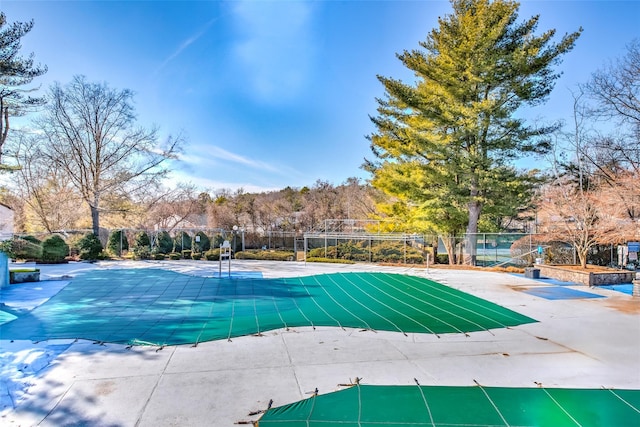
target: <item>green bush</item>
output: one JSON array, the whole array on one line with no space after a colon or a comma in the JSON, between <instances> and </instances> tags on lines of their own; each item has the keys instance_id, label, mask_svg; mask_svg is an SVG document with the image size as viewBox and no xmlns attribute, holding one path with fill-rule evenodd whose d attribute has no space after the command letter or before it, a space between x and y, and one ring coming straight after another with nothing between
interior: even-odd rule
<instances>
[{"instance_id":1,"label":"green bush","mask_svg":"<svg viewBox=\"0 0 640 427\"><path fill-rule=\"evenodd\" d=\"M309 252L309 257L316 258L316 257L321 258L336 258L337 252L337 250L335 246L329 246L326 250L326 256L325 253L325 248L323 247L311 249Z\"/></svg>"},{"instance_id":2,"label":"green bush","mask_svg":"<svg viewBox=\"0 0 640 427\"><path fill-rule=\"evenodd\" d=\"M182 257L183 259L187 259L191 258L192 251L190 250L182 250Z\"/></svg>"},{"instance_id":3,"label":"green bush","mask_svg":"<svg viewBox=\"0 0 640 427\"><path fill-rule=\"evenodd\" d=\"M32 236L26 236L21 238L19 237L14 238L11 242L11 254L12 258L23 260L39 260L42 256L42 246L40 240L33 238L27 239Z\"/></svg>"},{"instance_id":4,"label":"green bush","mask_svg":"<svg viewBox=\"0 0 640 427\"><path fill-rule=\"evenodd\" d=\"M144 230L136 234L132 251L133 253L133 258L137 260L146 260L151 259L152 255L150 240L148 235Z\"/></svg>"},{"instance_id":5,"label":"green bush","mask_svg":"<svg viewBox=\"0 0 640 427\"><path fill-rule=\"evenodd\" d=\"M211 249L205 252L204 255L205 259L211 261L215 261L219 260L220 253L220 249L218 248L214 248L216 249Z\"/></svg>"},{"instance_id":6,"label":"green bush","mask_svg":"<svg viewBox=\"0 0 640 427\"><path fill-rule=\"evenodd\" d=\"M79 240L78 245L79 255L80 259L85 260L97 260L101 258L103 248L101 243L98 237L92 233L89 233Z\"/></svg>"},{"instance_id":7,"label":"green bush","mask_svg":"<svg viewBox=\"0 0 640 427\"><path fill-rule=\"evenodd\" d=\"M151 244L150 239L148 235L145 231L138 232L135 237L134 246L139 247L143 247L145 246L150 248Z\"/></svg>"},{"instance_id":8,"label":"green bush","mask_svg":"<svg viewBox=\"0 0 640 427\"><path fill-rule=\"evenodd\" d=\"M164 260L165 258L165 254L161 252L159 248L157 246L150 250L150 259L157 260Z\"/></svg>"},{"instance_id":9,"label":"green bush","mask_svg":"<svg viewBox=\"0 0 640 427\"><path fill-rule=\"evenodd\" d=\"M129 248L128 240L126 234L122 230L118 230L111 233L108 240L107 245L107 251L114 255L121 256L123 252L128 250Z\"/></svg>"},{"instance_id":10,"label":"green bush","mask_svg":"<svg viewBox=\"0 0 640 427\"><path fill-rule=\"evenodd\" d=\"M352 260L360 260L364 261L369 259L369 247L364 248L362 243L355 243L351 241L338 244L337 249L337 258L347 259Z\"/></svg>"},{"instance_id":11,"label":"green bush","mask_svg":"<svg viewBox=\"0 0 640 427\"><path fill-rule=\"evenodd\" d=\"M32 243L40 245L42 242L43 241L39 239L34 236L30 235L27 235L20 237L22 239Z\"/></svg>"},{"instance_id":12,"label":"green bush","mask_svg":"<svg viewBox=\"0 0 640 427\"><path fill-rule=\"evenodd\" d=\"M174 260L178 260L182 258L182 257L181 253L176 252L172 252L168 254L169 259Z\"/></svg>"},{"instance_id":13,"label":"green bush","mask_svg":"<svg viewBox=\"0 0 640 427\"><path fill-rule=\"evenodd\" d=\"M342 259L351 261L370 262L404 263L411 264L423 264L425 259L422 251L400 242L384 242L375 244L370 247L368 242L364 241L350 241L341 243L336 246L331 246L327 247L325 256L325 247L311 249L308 254L308 258L333 259Z\"/></svg>"},{"instance_id":14,"label":"green bush","mask_svg":"<svg viewBox=\"0 0 640 427\"><path fill-rule=\"evenodd\" d=\"M210 245L210 249L214 249L218 248L223 244L225 239L224 238L221 234L216 234L218 235L213 236L213 239Z\"/></svg>"},{"instance_id":15,"label":"green bush","mask_svg":"<svg viewBox=\"0 0 640 427\"><path fill-rule=\"evenodd\" d=\"M205 252L211 249L211 243L209 238L204 232L200 231L194 235L192 242L192 247L191 247L194 251L201 252ZM195 241L199 238L199 242Z\"/></svg>"},{"instance_id":16,"label":"green bush","mask_svg":"<svg viewBox=\"0 0 640 427\"><path fill-rule=\"evenodd\" d=\"M198 260L202 259L203 255L202 252L192 252L191 257L194 260Z\"/></svg>"},{"instance_id":17,"label":"green bush","mask_svg":"<svg viewBox=\"0 0 640 427\"><path fill-rule=\"evenodd\" d=\"M69 253L69 247L62 237L56 235L52 235L44 240L42 243L42 255L41 260L45 263L60 263L64 262Z\"/></svg>"},{"instance_id":18,"label":"green bush","mask_svg":"<svg viewBox=\"0 0 640 427\"><path fill-rule=\"evenodd\" d=\"M290 251L274 251L252 250L246 250L244 251L238 252L234 255L236 259L247 259L262 260L285 261L289 261L294 259L294 252Z\"/></svg>"},{"instance_id":19,"label":"green bush","mask_svg":"<svg viewBox=\"0 0 640 427\"><path fill-rule=\"evenodd\" d=\"M149 246L136 246L132 249L133 255L133 259L138 260L146 260L151 259L151 251Z\"/></svg>"},{"instance_id":20,"label":"green bush","mask_svg":"<svg viewBox=\"0 0 640 427\"><path fill-rule=\"evenodd\" d=\"M169 234L169 233L165 231L158 232L156 246L158 248L159 252L165 254L169 253L173 251L174 244L173 240Z\"/></svg>"},{"instance_id":21,"label":"green bush","mask_svg":"<svg viewBox=\"0 0 640 427\"><path fill-rule=\"evenodd\" d=\"M409 264L423 264L426 262L426 258L421 254L409 253L406 256L406 263Z\"/></svg>"},{"instance_id":22,"label":"green bush","mask_svg":"<svg viewBox=\"0 0 640 427\"><path fill-rule=\"evenodd\" d=\"M355 262L350 260L342 259L336 259L317 257L308 257L305 262L317 262L328 263L349 264L355 264Z\"/></svg>"},{"instance_id":23,"label":"green bush","mask_svg":"<svg viewBox=\"0 0 640 427\"><path fill-rule=\"evenodd\" d=\"M436 259L438 264L449 264L449 257L447 253L443 254L439 253L438 255L437 253Z\"/></svg>"},{"instance_id":24,"label":"green bush","mask_svg":"<svg viewBox=\"0 0 640 427\"><path fill-rule=\"evenodd\" d=\"M175 236L174 241L174 248L175 252L180 252L183 250L187 249L191 249L191 236L187 233L183 231L181 231Z\"/></svg>"},{"instance_id":25,"label":"green bush","mask_svg":"<svg viewBox=\"0 0 640 427\"><path fill-rule=\"evenodd\" d=\"M309 249L308 257L315 258L319 258L324 256L324 248L314 248L310 250Z\"/></svg>"}]
</instances>

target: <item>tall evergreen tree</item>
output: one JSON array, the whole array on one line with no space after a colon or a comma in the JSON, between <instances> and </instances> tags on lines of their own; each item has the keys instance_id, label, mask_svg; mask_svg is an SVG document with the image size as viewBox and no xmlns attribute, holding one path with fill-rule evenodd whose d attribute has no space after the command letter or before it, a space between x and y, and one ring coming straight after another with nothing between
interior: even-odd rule
<instances>
[{"instance_id":1,"label":"tall evergreen tree","mask_svg":"<svg viewBox=\"0 0 640 427\"><path fill-rule=\"evenodd\" d=\"M438 231L448 234L466 226L468 263L475 263L475 237L483 208L504 211L505 203L522 203L528 177L511 166L511 161L526 153L544 152L548 147L541 137L553 131L555 127L534 127L514 115L521 106L540 104L550 93L558 76L553 70L563 54L571 50L581 31L566 35L557 43L553 43L554 29L537 35L538 15L518 23L518 3L507 0L451 0L453 12L439 19L439 26L430 32L419 50L406 51L396 56L416 77L415 84L408 84L396 79L378 76L385 89L385 97L378 100L378 115L371 118L378 130L369 137L376 160L365 162L364 168L373 173L373 185L404 201L426 218L450 217L449 229Z\"/></svg>"},{"instance_id":2,"label":"tall evergreen tree","mask_svg":"<svg viewBox=\"0 0 640 427\"><path fill-rule=\"evenodd\" d=\"M0 11L0 166L2 162L2 150L8 136L10 117L23 115L30 109L44 104L44 97L33 97L28 95L34 88L28 89L22 87L31 83L34 78L46 73L48 67L34 64L34 57L33 53L26 57L19 56L22 37L29 33L33 27L33 21L25 23L19 22L8 24L5 14Z\"/></svg>"}]
</instances>

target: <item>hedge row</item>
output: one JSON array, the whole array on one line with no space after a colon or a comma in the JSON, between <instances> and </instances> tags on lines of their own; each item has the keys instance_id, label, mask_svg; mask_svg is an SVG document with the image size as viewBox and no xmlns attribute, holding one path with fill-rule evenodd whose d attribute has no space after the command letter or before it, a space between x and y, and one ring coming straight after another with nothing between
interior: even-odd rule
<instances>
[{"instance_id":1,"label":"hedge row","mask_svg":"<svg viewBox=\"0 0 640 427\"><path fill-rule=\"evenodd\" d=\"M33 236L17 237L10 241L9 254L13 259L32 261L44 263L64 263L70 255L70 247L60 235L52 235L41 241ZM92 240L82 238L76 245L77 249L81 255L86 256L91 250ZM101 246L98 252L102 251Z\"/></svg>"},{"instance_id":2,"label":"hedge row","mask_svg":"<svg viewBox=\"0 0 640 427\"><path fill-rule=\"evenodd\" d=\"M279 251L257 250L244 250L246 251L239 252L234 255L236 259L268 260L281 261L292 261L295 259L295 255L293 251Z\"/></svg>"},{"instance_id":3,"label":"hedge row","mask_svg":"<svg viewBox=\"0 0 640 427\"><path fill-rule=\"evenodd\" d=\"M122 256L120 249L127 250L133 259L204 259L212 261L220 259L218 246L223 242L223 237L217 234L212 241L202 231L192 236L182 232L172 239L167 232L162 232L157 235L153 246L148 234L144 232L136 233L131 249L126 235L118 230L109 236L107 248L109 255ZM326 252L324 247L311 249L307 256L307 262L339 262L343 261L356 262L375 262L424 264L425 258L421 251L401 242L384 242L375 244L370 247L367 242L349 242L327 247ZM40 261L50 263L63 262L70 256L70 246L60 235L53 235L42 241L30 236L13 239L11 246L12 257L19 259ZM108 258L98 238L90 233L72 243L72 251L82 260L94 260ZM235 253L235 258L243 259L290 261L296 257L293 251L247 250ZM447 262L443 255L439 262Z\"/></svg>"},{"instance_id":4,"label":"hedge row","mask_svg":"<svg viewBox=\"0 0 640 427\"><path fill-rule=\"evenodd\" d=\"M211 238L201 231L198 232L192 236L183 231L179 232L173 239L168 232L162 231L157 234L153 243L148 233L144 231L138 232L134 237L134 241L130 244L126 235L120 229L111 233L107 245L108 253L114 256L123 256L127 251L133 259L162 259L161 255L165 255L171 259L191 258L199 256L191 254L198 254L202 257L213 248L219 247L223 243L224 239L221 235L216 235ZM183 254L179 256L175 254Z\"/></svg>"},{"instance_id":5,"label":"hedge row","mask_svg":"<svg viewBox=\"0 0 640 427\"><path fill-rule=\"evenodd\" d=\"M357 241L357 242L348 241L334 246L327 247L326 252L324 247L315 248L310 250L307 259L308 262L310 258L318 258L338 260L339 259L351 261L370 262L403 263L412 264L425 264L425 257L421 251L408 245L405 246L402 242L385 242L379 243L369 246L368 242Z\"/></svg>"}]
</instances>

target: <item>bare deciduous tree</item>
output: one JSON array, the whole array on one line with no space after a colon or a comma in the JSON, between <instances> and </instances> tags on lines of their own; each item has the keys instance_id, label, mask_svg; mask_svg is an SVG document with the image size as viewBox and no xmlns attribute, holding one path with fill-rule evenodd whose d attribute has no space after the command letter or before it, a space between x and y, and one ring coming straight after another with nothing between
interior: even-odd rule
<instances>
[{"instance_id":1,"label":"bare deciduous tree","mask_svg":"<svg viewBox=\"0 0 640 427\"><path fill-rule=\"evenodd\" d=\"M615 120L619 123L631 125L637 138L640 134L640 39L635 39L627 46L627 55L593 74L590 82L586 84L586 88L598 105L594 110L598 115Z\"/></svg>"},{"instance_id":2,"label":"bare deciduous tree","mask_svg":"<svg viewBox=\"0 0 640 427\"><path fill-rule=\"evenodd\" d=\"M79 222L85 212L77 206L82 201L76 190L69 185L63 173L51 165L42 155L40 149L41 135L19 131L14 134L7 156L12 157L16 167L13 173L14 181L13 191L15 195L23 201L25 207L24 214L24 226L27 231L31 231L43 229L49 232L78 228Z\"/></svg>"},{"instance_id":3,"label":"bare deciduous tree","mask_svg":"<svg viewBox=\"0 0 640 427\"><path fill-rule=\"evenodd\" d=\"M49 101L44 114L38 122L46 136L47 142L44 153L55 166L63 170L89 207L91 212L93 233L98 235L103 197L110 192L131 191L141 188L164 177L167 171L164 166L167 160L174 157L182 142L182 137L169 137L162 145L159 141L158 129L148 129L136 126L136 119L132 102L133 92L111 88L105 83L91 83L83 76L76 76L68 85L62 86L57 83L50 88Z\"/></svg>"},{"instance_id":4,"label":"bare deciduous tree","mask_svg":"<svg viewBox=\"0 0 640 427\"><path fill-rule=\"evenodd\" d=\"M616 222L615 212L605 209L606 205L601 198L602 194L600 191L581 188L578 183L564 176L542 190L542 201L539 206L539 217L545 219L539 230L550 240L569 242L574 248L579 259L580 265L585 269L589 251L598 244L611 242L615 237L619 228Z\"/></svg>"},{"instance_id":5,"label":"bare deciduous tree","mask_svg":"<svg viewBox=\"0 0 640 427\"><path fill-rule=\"evenodd\" d=\"M573 246L582 266L586 267L587 257L592 248L599 244L618 243L635 234L637 226L634 216L639 209L638 202L640 198L637 190L628 188L628 182L637 176L634 168L628 169L628 164L619 161L611 150L610 140L601 136L590 126L594 113L585 102L585 92L573 93L574 104L573 125L573 132L557 134L556 148L565 156L557 155L553 158L552 181L542 189L538 213L543 222L540 229L549 239L567 242ZM566 158L567 152L572 157Z\"/></svg>"},{"instance_id":6,"label":"bare deciduous tree","mask_svg":"<svg viewBox=\"0 0 640 427\"><path fill-rule=\"evenodd\" d=\"M145 223L146 228L156 228L161 230L170 231L177 227L180 228L185 221L191 217L200 214L201 208L198 192L195 186L191 184L181 183L174 188L162 191L145 203L146 206Z\"/></svg>"}]
</instances>

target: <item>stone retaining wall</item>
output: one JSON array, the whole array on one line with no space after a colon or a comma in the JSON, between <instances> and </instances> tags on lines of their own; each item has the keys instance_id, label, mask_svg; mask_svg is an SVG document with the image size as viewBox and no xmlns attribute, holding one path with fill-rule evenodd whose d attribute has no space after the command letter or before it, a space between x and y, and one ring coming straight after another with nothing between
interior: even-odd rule
<instances>
[{"instance_id":1,"label":"stone retaining wall","mask_svg":"<svg viewBox=\"0 0 640 427\"><path fill-rule=\"evenodd\" d=\"M582 284L588 286L593 286L626 283L632 283L637 273L630 271L593 272L567 269L561 266L541 265L534 266L540 269L541 276L568 282L572 282Z\"/></svg>"},{"instance_id":2,"label":"stone retaining wall","mask_svg":"<svg viewBox=\"0 0 640 427\"><path fill-rule=\"evenodd\" d=\"M9 271L10 279L11 284L23 283L32 282L36 282L40 281L40 270L38 269L28 271Z\"/></svg>"}]
</instances>

